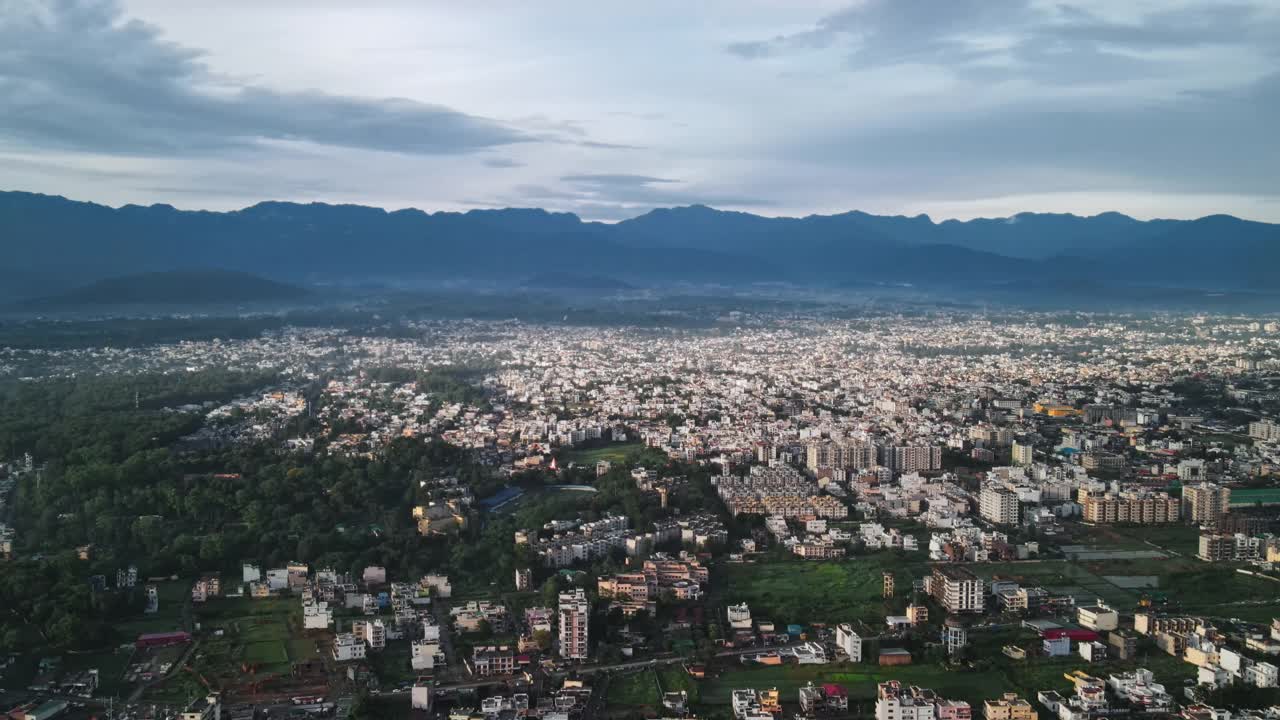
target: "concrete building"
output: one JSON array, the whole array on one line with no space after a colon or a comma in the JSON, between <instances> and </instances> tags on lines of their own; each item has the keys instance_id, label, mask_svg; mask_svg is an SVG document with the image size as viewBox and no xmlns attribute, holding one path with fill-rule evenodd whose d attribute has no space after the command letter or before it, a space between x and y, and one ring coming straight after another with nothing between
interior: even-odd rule
<instances>
[{"instance_id":1,"label":"concrete building","mask_svg":"<svg viewBox=\"0 0 1280 720\"><path fill-rule=\"evenodd\" d=\"M1127 491L1119 493L1089 493L1083 502L1084 508L1083 517L1086 522L1098 524L1133 523L1138 524L1160 524L1176 522L1180 514L1180 501L1163 492Z\"/></svg>"},{"instance_id":2,"label":"concrete building","mask_svg":"<svg viewBox=\"0 0 1280 720\"><path fill-rule=\"evenodd\" d=\"M1038 720L1038 715L1030 702L1014 693L1005 693L1002 698L995 700L985 700L983 706L983 713L985 720Z\"/></svg>"},{"instance_id":3,"label":"concrete building","mask_svg":"<svg viewBox=\"0 0 1280 720\"><path fill-rule=\"evenodd\" d=\"M836 631L836 645L844 654L848 656L850 662L854 663L858 663L862 661L862 639L854 630L852 624L844 623L838 625Z\"/></svg>"},{"instance_id":4,"label":"concrete building","mask_svg":"<svg viewBox=\"0 0 1280 720\"><path fill-rule=\"evenodd\" d=\"M335 636L333 650L333 657L335 661L342 662L360 660L366 658L366 644L352 633L341 633Z\"/></svg>"},{"instance_id":5,"label":"concrete building","mask_svg":"<svg viewBox=\"0 0 1280 720\"><path fill-rule=\"evenodd\" d=\"M981 613L985 608L984 582L970 571L962 567L945 565L935 566L931 579L931 594L950 614Z\"/></svg>"},{"instance_id":6,"label":"concrete building","mask_svg":"<svg viewBox=\"0 0 1280 720\"><path fill-rule=\"evenodd\" d=\"M1016 525L1019 521L1019 503L1017 493L1005 487L987 486L982 489L980 496L980 513L983 518L995 524L1002 525Z\"/></svg>"},{"instance_id":7,"label":"concrete building","mask_svg":"<svg viewBox=\"0 0 1280 720\"><path fill-rule=\"evenodd\" d=\"M582 589L578 588L571 592L560 593L558 603L558 616L559 652L562 658L576 660L586 660L589 655L588 625L590 610L590 606Z\"/></svg>"},{"instance_id":8,"label":"concrete building","mask_svg":"<svg viewBox=\"0 0 1280 720\"><path fill-rule=\"evenodd\" d=\"M1211 483L1185 485L1182 494L1184 516L1187 522L1202 525L1215 525L1230 509L1231 492L1230 488Z\"/></svg>"},{"instance_id":9,"label":"concrete building","mask_svg":"<svg viewBox=\"0 0 1280 720\"><path fill-rule=\"evenodd\" d=\"M1099 600L1094 605L1077 607L1077 621L1085 628L1097 631L1112 631L1118 629L1119 617L1118 612L1106 605L1103 601Z\"/></svg>"}]
</instances>

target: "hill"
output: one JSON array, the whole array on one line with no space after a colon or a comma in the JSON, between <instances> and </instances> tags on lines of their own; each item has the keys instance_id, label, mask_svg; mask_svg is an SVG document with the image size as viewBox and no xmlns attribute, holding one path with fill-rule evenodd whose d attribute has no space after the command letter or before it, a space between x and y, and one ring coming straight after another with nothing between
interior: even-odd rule
<instances>
[{"instance_id":1,"label":"hill","mask_svg":"<svg viewBox=\"0 0 1280 720\"><path fill-rule=\"evenodd\" d=\"M28 289L36 278L73 278L83 283L135 272L164 272L193 267L220 267L253 274L270 267L276 279L353 283L420 282L545 286L551 281L579 289L597 284L654 285L689 283L743 284L777 282L834 287L889 283L960 289L1096 286L1196 288L1211 290L1277 291L1280 284L1280 226L1217 215L1192 221L1142 221L1113 212L1095 216L1023 213L1007 218L935 222L927 216L880 216L859 212L778 219L699 206L658 209L613 225L583 221L575 215L535 209L475 210L463 213L381 209L366 206L264 202L233 212L182 211L166 205L110 207L39 194L0 192L0 226L5 228L7 277ZM106 288L106 297L127 296L124 288Z\"/></svg>"},{"instance_id":2,"label":"hill","mask_svg":"<svg viewBox=\"0 0 1280 720\"><path fill-rule=\"evenodd\" d=\"M21 306L31 309L59 309L127 305L202 305L284 301L305 299L310 293L303 288L263 278L243 272L219 270L179 270L145 273L104 279L65 292L24 301Z\"/></svg>"}]
</instances>

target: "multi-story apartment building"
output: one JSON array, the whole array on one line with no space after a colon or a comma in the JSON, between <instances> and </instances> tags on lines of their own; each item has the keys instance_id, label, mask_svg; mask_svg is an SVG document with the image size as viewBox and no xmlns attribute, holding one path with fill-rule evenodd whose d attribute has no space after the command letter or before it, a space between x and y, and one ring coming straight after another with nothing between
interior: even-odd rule
<instances>
[{"instance_id":1,"label":"multi-story apartment building","mask_svg":"<svg viewBox=\"0 0 1280 720\"><path fill-rule=\"evenodd\" d=\"M879 464L894 472L907 473L919 471L936 470L941 468L942 458L941 448L934 446L882 446L879 450Z\"/></svg>"},{"instance_id":2,"label":"multi-story apartment building","mask_svg":"<svg viewBox=\"0 0 1280 720\"><path fill-rule=\"evenodd\" d=\"M854 630L852 624L844 623L838 625L836 631L836 646L848 656L849 662L856 663L860 663L862 659L862 639Z\"/></svg>"},{"instance_id":3,"label":"multi-story apartment building","mask_svg":"<svg viewBox=\"0 0 1280 720\"><path fill-rule=\"evenodd\" d=\"M590 606L586 597L580 587L571 592L559 594L558 615L559 651L561 656L567 659L584 660L589 656L588 624L590 611Z\"/></svg>"},{"instance_id":4,"label":"multi-story apartment building","mask_svg":"<svg viewBox=\"0 0 1280 720\"><path fill-rule=\"evenodd\" d=\"M1034 449L1032 445L1015 441L1011 444L1011 460L1012 464L1021 466L1032 465L1034 462Z\"/></svg>"},{"instance_id":5,"label":"multi-story apartment building","mask_svg":"<svg viewBox=\"0 0 1280 720\"><path fill-rule=\"evenodd\" d=\"M1084 500L1084 521L1099 524L1131 523L1138 524L1160 524L1177 522L1180 512L1180 502L1163 492L1126 491L1118 493L1098 493L1090 492Z\"/></svg>"},{"instance_id":6,"label":"multi-story apartment building","mask_svg":"<svg viewBox=\"0 0 1280 720\"><path fill-rule=\"evenodd\" d=\"M965 567L942 565L935 566L931 579L931 594L948 612L954 614L983 612L985 608L984 582Z\"/></svg>"},{"instance_id":7,"label":"multi-story apartment building","mask_svg":"<svg viewBox=\"0 0 1280 720\"><path fill-rule=\"evenodd\" d=\"M1184 486L1182 493L1184 517L1189 522L1194 524L1209 525L1216 524L1224 514L1230 510L1231 489L1214 483L1201 483Z\"/></svg>"},{"instance_id":8,"label":"multi-story apartment building","mask_svg":"<svg viewBox=\"0 0 1280 720\"><path fill-rule=\"evenodd\" d=\"M877 448L873 443L857 442L846 442L829 440L809 444L806 448L806 466L813 471L831 468L850 470L857 470L874 467L877 459Z\"/></svg>"},{"instance_id":9,"label":"multi-story apartment building","mask_svg":"<svg viewBox=\"0 0 1280 720\"><path fill-rule=\"evenodd\" d=\"M1019 520L1019 503L1017 493L1005 487L993 486L988 486L983 488L980 494L980 513L982 517L993 523L1001 525L1016 525Z\"/></svg>"},{"instance_id":10,"label":"multi-story apartment building","mask_svg":"<svg viewBox=\"0 0 1280 720\"><path fill-rule=\"evenodd\" d=\"M1273 442L1280 441L1280 423L1269 419L1249 423L1248 434L1252 438L1268 442Z\"/></svg>"}]
</instances>

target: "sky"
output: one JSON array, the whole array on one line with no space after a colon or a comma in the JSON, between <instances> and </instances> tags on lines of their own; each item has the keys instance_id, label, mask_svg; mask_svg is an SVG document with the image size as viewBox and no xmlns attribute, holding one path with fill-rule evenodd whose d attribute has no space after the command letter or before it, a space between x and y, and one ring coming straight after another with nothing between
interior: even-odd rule
<instances>
[{"instance_id":1,"label":"sky","mask_svg":"<svg viewBox=\"0 0 1280 720\"><path fill-rule=\"evenodd\" d=\"M263 200L317 201L442 210L516 206L575 212L589 219L614 221L666 206L701 204L768 215L802 215L852 210L963 219L1031 211L1183 218L1220 212L1280 223L1280 1L1009 0L538 0L363 0L0 0L0 189L42 192L114 205L168 203L182 208L235 209Z\"/></svg>"}]
</instances>

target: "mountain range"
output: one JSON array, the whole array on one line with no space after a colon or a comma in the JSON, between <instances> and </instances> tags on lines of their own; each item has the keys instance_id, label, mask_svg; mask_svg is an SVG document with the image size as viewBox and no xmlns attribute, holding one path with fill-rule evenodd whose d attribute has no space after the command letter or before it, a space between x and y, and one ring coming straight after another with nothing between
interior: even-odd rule
<instances>
[{"instance_id":1,"label":"mountain range","mask_svg":"<svg viewBox=\"0 0 1280 720\"><path fill-rule=\"evenodd\" d=\"M926 216L880 216L859 212L791 218L773 218L696 206L658 209L614 225L584 221L574 215L533 208L429 213L414 209L390 211L368 206L265 202L231 212L185 211L166 205L109 207L55 196L0 191L0 223L6 260L0 278L11 297L34 297L123 274L214 268L252 273L278 280L314 282L434 282L519 283L532 276L592 278L597 285L726 284L785 282L837 288L868 284L1014 288L1191 288L1228 291L1280 292L1280 226L1218 215L1192 220L1138 220L1116 212L1093 216L1023 213L1007 218L935 222Z\"/></svg>"}]
</instances>

